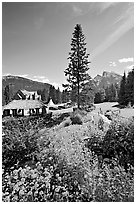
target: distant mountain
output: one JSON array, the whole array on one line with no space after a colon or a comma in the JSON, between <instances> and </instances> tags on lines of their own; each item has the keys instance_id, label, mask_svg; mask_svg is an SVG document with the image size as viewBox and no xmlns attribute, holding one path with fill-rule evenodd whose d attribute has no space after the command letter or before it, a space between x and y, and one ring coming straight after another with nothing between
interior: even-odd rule
<instances>
[{"instance_id":1,"label":"distant mountain","mask_svg":"<svg viewBox=\"0 0 136 204\"><path fill-rule=\"evenodd\" d=\"M25 78L17 76L7 75L9 76L3 76L2 79L2 104L6 103L4 101L4 95L3 95L5 87L7 86L5 85L10 85L11 95L14 95L19 89L23 90L24 89L28 91L34 91L41 90L45 89L48 96L49 92L50 84L46 83L39 82L35 81Z\"/></svg>"},{"instance_id":2,"label":"distant mountain","mask_svg":"<svg viewBox=\"0 0 136 204\"><path fill-rule=\"evenodd\" d=\"M96 88L97 90L103 88L105 89L106 88L112 84L120 84L120 82L122 78L122 76L113 72L110 72L104 71L102 75L101 77L101 75L97 75L93 80Z\"/></svg>"}]
</instances>

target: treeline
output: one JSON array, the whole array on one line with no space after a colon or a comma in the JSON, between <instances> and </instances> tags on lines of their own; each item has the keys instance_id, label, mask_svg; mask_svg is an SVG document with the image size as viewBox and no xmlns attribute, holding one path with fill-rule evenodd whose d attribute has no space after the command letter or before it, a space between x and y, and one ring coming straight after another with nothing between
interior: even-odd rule
<instances>
[{"instance_id":1,"label":"treeline","mask_svg":"<svg viewBox=\"0 0 136 204\"><path fill-rule=\"evenodd\" d=\"M40 90L37 91L38 94L41 95L41 99L42 101L46 101L48 103L51 98L55 104L64 103L68 102L70 100L69 95L70 95L68 91L64 90L61 92L58 86L58 89L54 89L56 88L52 85L50 85L49 92L48 94L46 89Z\"/></svg>"},{"instance_id":2,"label":"treeline","mask_svg":"<svg viewBox=\"0 0 136 204\"><path fill-rule=\"evenodd\" d=\"M94 103L111 102L119 102L120 106L121 105L127 106L128 104L132 106L134 105L134 68L133 70L129 72L127 78L125 72L124 74L120 83L121 84L112 84L108 87L105 89L103 88L96 92L95 95L94 99Z\"/></svg>"},{"instance_id":3,"label":"treeline","mask_svg":"<svg viewBox=\"0 0 136 204\"><path fill-rule=\"evenodd\" d=\"M111 84L110 86L105 89L103 88L96 92L95 94L94 103L110 102L113 102L118 101L119 91L120 88L118 84Z\"/></svg>"},{"instance_id":4,"label":"treeline","mask_svg":"<svg viewBox=\"0 0 136 204\"><path fill-rule=\"evenodd\" d=\"M129 72L126 78L126 74L124 72L124 74L121 81L120 88L119 97L118 101L120 105L129 105L133 106L134 104L134 69L133 67L132 71Z\"/></svg>"}]
</instances>

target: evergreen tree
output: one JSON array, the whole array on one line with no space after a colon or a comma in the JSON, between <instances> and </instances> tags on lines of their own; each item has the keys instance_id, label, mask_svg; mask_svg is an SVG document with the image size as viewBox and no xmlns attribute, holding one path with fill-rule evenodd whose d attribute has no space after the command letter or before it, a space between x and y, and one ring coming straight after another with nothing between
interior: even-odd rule
<instances>
[{"instance_id":1,"label":"evergreen tree","mask_svg":"<svg viewBox=\"0 0 136 204\"><path fill-rule=\"evenodd\" d=\"M105 90L103 89L101 89L96 93L95 94L94 102L96 103L100 103L104 102L106 97Z\"/></svg>"},{"instance_id":2,"label":"evergreen tree","mask_svg":"<svg viewBox=\"0 0 136 204\"><path fill-rule=\"evenodd\" d=\"M58 86L58 89L56 91L56 95L57 103L61 103L61 92Z\"/></svg>"},{"instance_id":3,"label":"evergreen tree","mask_svg":"<svg viewBox=\"0 0 136 204\"><path fill-rule=\"evenodd\" d=\"M46 101L47 99L47 90L44 88L41 92L41 99L42 101Z\"/></svg>"},{"instance_id":4,"label":"evergreen tree","mask_svg":"<svg viewBox=\"0 0 136 204\"><path fill-rule=\"evenodd\" d=\"M131 103L132 107L134 104L134 68L133 70L129 72L127 77L126 84L126 101L127 105L129 103Z\"/></svg>"},{"instance_id":5,"label":"evergreen tree","mask_svg":"<svg viewBox=\"0 0 136 204\"><path fill-rule=\"evenodd\" d=\"M69 95L70 95L68 91L66 90L68 89L66 89L62 91L61 99L62 103L65 103L69 101Z\"/></svg>"},{"instance_id":6,"label":"evergreen tree","mask_svg":"<svg viewBox=\"0 0 136 204\"><path fill-rule=\"evenodd\" d=\"M86 54L86 48L85 37L82 31L81 25L77 24L75 27L71 44L71 51L68 58L69 59L69 63L68 67L64 72L66 77L68 77L67 80L68 82L67 87L68 87L73 90L77 90L77 91L76 95L75 95L78 106L79 109L80 107L80 92L82 89L84 85L90 78L87 72L89 69L88 64L90 63L88 60L88 58L89 54Z\"/></svg>"},{"instance_id":7,"label":"evergreen tree","mask_svg":"<svg viewBox=\"0 0 136 204\"><path fill-rule=\"evenodd\" d=\"M56 90L54 86L50 85L49 94L49 101L51 98L56 105L57 102L57 95Z\"/></svg>"},{"instance_id":8,"label":"evergreen tree","mask_svg":"<svg viewBox=\"0 0 136 204\"><path fill-rule=\"evenodd\" d=\"M126 87L126 76L125 71L121 81L120 86L119 97L119 101L118 101L120 105L127 105L126 98L126 89L125 91Z\"/></svg>"},{"instance_id":9,"label":"evergreen tree","mask_svg":"<svg viewBox=\"0 0 136 204\"><path fill-rule=\"evenodd\" d=\"M4 90L5 102L7 105L10 101L10 89L9 85L7 85Z\"/></svg>"}]
</instances>

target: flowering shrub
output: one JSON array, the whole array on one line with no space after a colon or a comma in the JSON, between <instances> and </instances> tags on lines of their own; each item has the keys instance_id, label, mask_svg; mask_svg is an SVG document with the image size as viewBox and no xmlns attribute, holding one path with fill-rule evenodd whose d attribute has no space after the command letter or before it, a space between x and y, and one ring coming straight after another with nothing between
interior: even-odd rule
<instances>
[{"instance_id":1,"label":"flowering shrub","mask_svg":"<svg viewBox=\"0 0 136 204\"><path fill-rule=\"evenodd\" d=\"M133 118L129 119L117 118L119 119L115 119L111 125L104 138L103 144L104 156L105 157L111 158L113 157L118 159L119 163L125 167L126 171L129 166L130 165L134 165L134 120Z\"/></svg>"},{"instance_id":2,"label":"flowering shrub","mask_svg":"<svg viewBox=\"0 0 136 204\"><path fill-rule=\"evenodd\" d=\"M8 135L4 135L2 139L2 157L3 165L7 168L12 166L18 162L25 161L26 159L30 159L29 160L33 157L31 156L35 154L38 152L39 148L37 141L38 139L38 135L34 133L36 132L30 131L24 134L18 131L14 130L14 131L12 134Z\"/></svg>"},{"instance_id":3,"label":"flowering shrub","mask_svg":"<svg viewBox=\"0 0 136 204\"><path fill-rule=\"evenodd\" d=\"M99 170L99 172L97 176L95 176L95 187L94 200L97 202L134 202L134 184L133 177L130 173L126 173L123 168L121 168L114 160L114 165L112 162L109 164L103 163L102 169L101 167Z\"/></svg>"}]
</instances>

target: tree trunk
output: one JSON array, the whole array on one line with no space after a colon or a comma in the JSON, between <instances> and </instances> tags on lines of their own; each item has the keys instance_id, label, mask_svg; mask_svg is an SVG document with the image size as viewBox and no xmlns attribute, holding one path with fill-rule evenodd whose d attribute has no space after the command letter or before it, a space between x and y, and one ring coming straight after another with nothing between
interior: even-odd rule
<instances>
[{"instance_id":1,"label":"tree trunk","mask_svg":"<svg viewBox=\"0 0 136 204\"><path fill-rule=\"evenodd\" d=\"M80 89L79 84L79 78L78 81L78 91L77 89L78 93L78 108L80 108L80 96L79 93L80 95L79 87Z\"/></svg>"}]
</instances>

